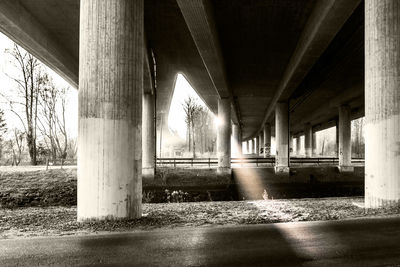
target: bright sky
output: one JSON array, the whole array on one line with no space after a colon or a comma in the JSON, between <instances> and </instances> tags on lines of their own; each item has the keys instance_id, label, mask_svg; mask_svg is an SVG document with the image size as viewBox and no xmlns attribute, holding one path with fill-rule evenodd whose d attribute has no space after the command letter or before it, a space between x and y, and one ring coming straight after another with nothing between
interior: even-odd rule
<instances>
[{"instance_id":1,"label":"bright sky","mask_svg":"<svg viewBox=\"0 0 400 267\"><path fill-rule=\"evenodd\" d=\"M5 52L8 49L13 49L14 43L9 38L0 32L0 92L9 99L15 98L17 94L16 91L17 86L15 81L14 81L9 77L18 77L19 73L13 62L12 56ZM62 88L71 87L67 92L67 103L66 120L67 130L71 137L77 137L78 103L78 91L67 83L66 81L53 71L45 66L46 70L52 78L57 87ZM8 130L9 129L15 128L24 129L19 119L14 113L10 111L10 106L4 97L0 97L0 108L4 110Z\"/></svg>"},{"instance_id":2,"label":"bright sky","mask_svg":"<svg viewBox=\"0 0 400 267\"><path fill-rule=\"evenodd\" d=\"M182 105L187 97L192 97L196 99L198 104L202 105L202 106L206 107L204 102L198 95L189 83L182 74L178 74L176 82L172 100L171 102L169 115L168 120L168 125L171 131L177 131L179 136L184 139L186 138L186 132L185 113Z\"/></svg>"}]
</instances>

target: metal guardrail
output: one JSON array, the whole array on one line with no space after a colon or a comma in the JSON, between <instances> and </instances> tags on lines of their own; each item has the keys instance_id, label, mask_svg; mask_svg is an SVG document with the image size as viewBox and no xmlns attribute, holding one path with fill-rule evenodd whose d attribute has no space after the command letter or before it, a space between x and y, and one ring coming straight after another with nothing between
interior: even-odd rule
<instances>
[{"instance_id":1,"label":"metal guardrail","mask_svg":"<svg viewBox=\"0 0 400 267\"><path fill-rule=\"evenodd\" d=\"M157 166L172 166L176 168L179 165L185 165L193 167L196 166L207 166L209 167L218 165L218 158L157 158ZM339 159L335 157L304 158L290 157L290 164L311 164L324 165L331 164L336 165L339 163ZM275 163L275 158L271 157L267 158L254 157L252 158L231 158L231 163L236 165L239 164L242 166L248 164L255 164L256 166L268 164L273 166ZM352 158L352 164L360 164L364 163L364 158Z\"/></svg>"}]
</instances>

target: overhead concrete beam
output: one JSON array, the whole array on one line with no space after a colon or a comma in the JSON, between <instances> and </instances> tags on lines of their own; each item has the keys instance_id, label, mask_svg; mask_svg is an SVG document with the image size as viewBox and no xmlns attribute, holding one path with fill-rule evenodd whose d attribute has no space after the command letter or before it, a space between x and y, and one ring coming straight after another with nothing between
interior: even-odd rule
<instances>
[{"instance_id":1,"label":"overhead concrete beam","mask_svg":"<svg viewBox=\"0 0 400 267\"><path fill-rule=\"evenodd\" d=\"M217 93L220 98L231 98L232 121L236 124L241 122L238 112L238 108L234 101L230 90L228 84L226 76L224 63L221 50L214 18L213 15L211 4L208 0L194 0L190 1L184 0L177 0L180 9L200 55L212 81Z\"/></svg>"},{"instance_id":2,"label":"overhead concrete beam","mask_svg":"<svg viewBox=\"0 0 400 267\"><path fill-rule=\"evenodd\" d=\"M45 64L66 80L73 86L78 88L79 63L77 58L73 57L62 45L55 40L48 30L41 25L36 18L32 16L20 2L15 0L2 0L0 3L0 30L11 39Z\"/></svg>"},{"instance_id":3,"label":"overhead concrete beam","mask_svg":"<svg viewBox=\"0 0 400 267\"><path fill-rule=\"evenodd\" d=\"M316 5L313 10L300 37L297 45L289 61L280 83L274 96L269 104L259 130L257 132L261 131L262 127L266 122L271 120L275 110L275 107L278 101L286 101L291 95L307 74L314 64L327 48L330 43L362 0L321 0L316 2Z\"/></svg>"}]
</instances>

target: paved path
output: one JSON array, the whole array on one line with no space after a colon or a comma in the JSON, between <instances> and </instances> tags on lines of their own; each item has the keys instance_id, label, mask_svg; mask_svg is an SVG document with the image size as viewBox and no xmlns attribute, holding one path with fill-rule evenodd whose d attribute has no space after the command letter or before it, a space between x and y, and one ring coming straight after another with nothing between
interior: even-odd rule
<instances>
[{"instance_id":1,"label":"paved path","mask_svg":"<svg viewBox=\"0 0 400 267\"><path fill-rule=\"evenodd\" d=\"M43 265L95 265L168 266L306 266L400 266L400 218L386 218L384 219L367 219L325 222L284 223L280 224L203 228L178 228L170 230L161 230L131 233L124 233L101 235L4 240L0 240L0 266L24 265L28 266Z\"/></svg>"}]
</instances>

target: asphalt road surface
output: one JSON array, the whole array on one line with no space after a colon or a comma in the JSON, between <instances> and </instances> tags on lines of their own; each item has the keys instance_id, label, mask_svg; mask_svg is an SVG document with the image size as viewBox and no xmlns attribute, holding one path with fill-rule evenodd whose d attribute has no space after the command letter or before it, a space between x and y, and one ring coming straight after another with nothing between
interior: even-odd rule
<instances>
[{"instance_id":1,"label":"asphalt road surface","mask_svg":"<svg viewBox=\"0 0 400 267\"><path fill-rule=\"evenodd\" d=\"M74 266L78 265L139 266L400 266L400 218L376 218L368 219L322 222L308 222L222 227L180 228L130 233L124 233L100 235L0 240L0 266Z\"/></svg>"}]
</instances>

